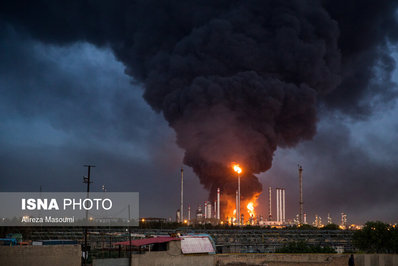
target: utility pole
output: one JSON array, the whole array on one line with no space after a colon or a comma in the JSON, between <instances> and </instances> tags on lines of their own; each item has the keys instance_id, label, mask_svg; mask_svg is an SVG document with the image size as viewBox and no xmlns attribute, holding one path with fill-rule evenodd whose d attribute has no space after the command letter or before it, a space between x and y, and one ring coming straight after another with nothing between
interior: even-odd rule
<instances>
[{"instance_id":1,"label":"utility pole","mask_svg":"<svg viewBox=\"0 0 398 266\"><path fill-rule=\"evenodd\" d=\"M130 216L131 218L130 213L130 203L128 206L128 214L129 218L128 222L129 224L128 224L129 240L129 266L133 265L132 264L131 249L131 228L130 223L131 221L129 220L131 220Z\"/></svg>"},{"instance_id":2,"label":"utility pole","mask_svg":"<svg viewBox=\"0 0 398 266\"><path fill-rule=\"evenodd\" d=\"M87 239L87 235L88 217L88 211L86 211L86 222L84 240L84 265L87 265L88 252ZM89 198L90 186L91 182L92 183L90 178L91 168L96 166L94 165L85 165L83 166L88 168L88 172L87 177L85 175L83 178L83 183L86 184L87 184L87 198Z\"/></svg>"}]
</instances>

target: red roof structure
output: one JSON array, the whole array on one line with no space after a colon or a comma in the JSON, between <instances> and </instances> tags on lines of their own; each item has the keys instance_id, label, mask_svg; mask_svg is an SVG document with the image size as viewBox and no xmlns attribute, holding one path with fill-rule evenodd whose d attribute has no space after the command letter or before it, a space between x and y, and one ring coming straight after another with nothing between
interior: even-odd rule
<instances>
[{"instance_id":1,"label":"red roof structure","mask_svg":"<svg viewBox=\"0 0 398 266\"><path fill-rule=\"evenodd\" d=\"M173 241L178 241L182 240L178 237L156 237L152 238L146 238L142 239L134 240L131 241L130 245L135 246L142 246L157 243L163 243ZM129 241L122 241L124 242L119 242L113 244L115 245L123 245L127 246L129 245Z\"/></svg>"}]
</instances>

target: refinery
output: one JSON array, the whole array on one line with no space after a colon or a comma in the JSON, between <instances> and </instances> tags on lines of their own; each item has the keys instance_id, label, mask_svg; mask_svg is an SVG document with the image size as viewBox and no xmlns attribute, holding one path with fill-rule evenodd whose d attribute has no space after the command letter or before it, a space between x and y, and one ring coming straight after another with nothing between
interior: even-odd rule
<instances>
[{"instance_id":1,"label":"refinery","mask_svg":"<svg viewBox=\"0 0 398 266\"><path fill-rule=\"evenodd\" d=\"M313 223L307 222L307 215L304 211L303 192L303 169L301 165L298 166L298 175L299 199L298 203L299 209L299 213L292 219L286 219L286 192L285 188L276 188L268 187L268 202L263 206L268 206L267 217L256 214L255 206L259 206L257 201L259 195L255 195L251 200L247 201L241 207L240 184L240 175L243 169L237 164L233 164L233 170L237 173L238 179L237 188L235 196L235 204L232 209L229 202L222 204L223 198L223 194L221 189L217 188L217 195L214 202L208 201L204 201L203 205L199 205L196 209L192 209L190 204L187 205L186 212L184 212L184 175L183 168L181 168L180 203L180 208L176 211L175 222L190 225L202 225L209 224L213 225L248 226L254 226L278 228L307 225L309 224L315 227L320 228L333 223L330 213L328 213L327 222L324 224L321 217L315 213ZM338 224L340 229L359 229L363 226L353 224L347 225L347 214L341 212L341 218ZM274 195L276 204L276 215L273 215L272 208L273 201L272 195ZM221 210L221 206L226 206L226 210ZM169 217L169 221L173 220Z\"/></svg>"},{"instance_id":2,"label":"refinery","mask_svg":"<svg viewBox=\"0 0 398 266\"><path fill-rule=\"evenodd\" d=\"M176 258L181 261L178 265L223 265L230 259L231 254L258 254L252 256L253 265L260 265L263 260L271 262L276 259L282 263L297 263L308 258L279 254L287 250L288 243L301 243L311 249L316 253L336 253L327 255L316 254L317 266L330 260L339 265L348 258L346 254L359 251L353 240L356 231L361 231L362 225L347 224L347 213L341 213L339 224L334 223L329 213L324 223L320 216L315 214L312 224L307 219L307 215L304 211L303 192L303 166L298 166L298 183L299 197L296 202L298 213L293 219L286 218L286 189L281 187L268 187L267 201L263 206L268 206L266 218L257 214L258 194L248 200L242 200L240 196L240 177L244 169L236 163L231 167L238 178L233 205L223 202L223 190L217 187L214 201L207 200L201 205L194 209L184 201L184 189L184 169L180 170L180 208L176 212L176 220L151 217L142 217L132 226L99 226L94 222L107 218L93 218L93 209L84 209L92 213L88 216L88 227L68 226L69 221L63 221L64 226L59 229L46 221L32 221L35 217L24 216L23 221L31 225L24 227L3 227L2 232L7 238L0 238L0 244L12 246L33 246L37 249L44 245L51 252L56 252L63 255L56 260L58 265L80 265L80 257L82 265L101 265L114 266L113 262L119 265L174 265ZM22 205L35 211L53 211L46 207L47 201L39 198L35 200L22 198ZM103 184L101 193L94 193L91 200L96 202L111 201L112 193L106 192ZM68 252L75 252L71 256L70 264L58 264ZM46 265L50 262L47 257L45 261L37 258L29 265ZM235 262L246 263L246 257L232 258ZM84 183L88 186L92 181L89 171ZM365 259L364 255L356 255L358 260ZM101 199L98 195L107 195ZM391 225L394 231L397 225ZM128 214L130 218L130 204ZM2 260L0 247L0 260ZM221 206L226 206L224 211ZM13 248L7 252L13 252ZM71 201L68 197L66 202ZM32 227L36 224L41 226Z\"/></svg>"},{"instance_id":3,"label":"refinery","mask_svg":"<svg viewBox=\"0 0 398 266\"><path fill-rule=\"evenodd\" d=\"M47 1L1 0L0 9L0 266L303 266L398 266L398 73L398 0L361 1L333 0L193 0Z\"/></svg>"}]
</instances>

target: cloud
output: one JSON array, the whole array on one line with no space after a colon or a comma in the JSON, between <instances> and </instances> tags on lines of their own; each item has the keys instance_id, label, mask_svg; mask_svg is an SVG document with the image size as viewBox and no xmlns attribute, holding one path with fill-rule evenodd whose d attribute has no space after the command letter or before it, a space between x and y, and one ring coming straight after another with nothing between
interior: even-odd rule
<instances>
[{"instance_id":1,"label":"cloud","mask_svg":"<svg viewBox=\"0 0 398 266\"><path fill-rule=\"evenodd\" d=\"M395 192L398 188L398 162L395 155L398 151L397 146L392 144L398 139L396 132L388 130L398 126L395 116L398 106L391 109L387 112L374 114L372 121L355 122L328 115L322 119L316 136L313 140L302 143L295 149L278 150L274 160L274 167L260 178L263 184L274 186L287 187L287 209L289 217L294 217L298 210L298 178L297 163L302 164L304 169L304 203L305 210L311 223L315 214L321 215L326 222L327 212L334 218L334 222L339 222L341 212L347 213L350 222L358 223L373 219L383 219L389 222L396 222L396 215L390 207L398 204L398 197ZM388 134L388 138L383 137Z\"/></svg>"},{"instance_id":2,"label":"cloud","mask_svg":"<svg viewBox=\"0 0 398 266\"><path fill-rule=\"evenodd\" d=\"M2 191L38 191L40 186L46 191L84 191L82 176L86 174L86 169L81 166L89 162L98 166L93 170L94 183L91 189L98 191L103 183L109 191L141 191L142 215L159 215L168 217L178 204L178 195L163 199L164 193L178 186L178 169L181 165L182 151L176 147L174 134L160 115L153 112L141 98L142 90L139 86L131 84L131 78L124 74L122 64L116 61L110 50L105 48L100 49L90 44L82 42L64 46L47 45L9 28L3 34L0 49L7 52L0 55L0 114L1 122L0 157L2 161L0 168L2 175L0 181ZM160 200L170 207L159 206ZM187 177L194 175L187 170Z\"/></svg>"}]
</instances>

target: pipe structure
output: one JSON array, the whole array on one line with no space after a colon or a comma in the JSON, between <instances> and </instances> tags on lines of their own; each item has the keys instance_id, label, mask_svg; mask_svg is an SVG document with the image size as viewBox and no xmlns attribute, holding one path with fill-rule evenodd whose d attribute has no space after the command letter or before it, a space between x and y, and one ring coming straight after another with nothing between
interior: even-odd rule
<instances>
[{"instance_id":1,"label":"pipe structure","mask_svg":"<svg viewBox=\"0 0 398 266\"><path fill-rule=\"evenodd\" d=\"M191 212L190 205L188 205L188 223L190 223L191 217Z\"/></svg>"},{"instance_id":2,"label":"pipe structure","mask_svg":"<svg viewBox=\"0 0 398 266\"><path fill-rule=\"evenodd\" d=\"M207 212L208 208L207 207L207 201L205 201L204 204L205 214L205 218L204 216L205 220L207 217Z\"/></svg>"},{"instance_id":3,"label":"pipe structure","mask_svg":"<svg viewBox=\"0 0 398 266\"><path fill-rule=\"evenodd\" d=\"M215 199L214 204L214 209L213 213L212 218L215 218L216 220L217 214L217 202Z\"/></svg>"},{"instance_id":4,"label":"pipe structure","mask_svg":"<svg viewBox=\"0 0 398 266\"><path fill-rule=\"evenodd\" d=\"M301 165L298 165L299 177L299 192L300 196L299 203L299 222L301 226L303 223L303 197L302 180L302 174L303 170Z\"/></svg>"},{"instance_id":5,"label":"pipe structure","mask_svg":"<svg viewBox=\"0 0 398 266\"><path fill-rule=\"evenodd\" d=\"M183 188L183 168L181 168L181 195L180 210L180 221L178 222L182 223L184 221L183 208L183 195L184 197Z\"/></svg>"},{"instance_id":6,"label":"pipe structure","mask_svg":"<svg viewBox=\"0 0 398 266\"><path fill-rule=\"evenodd\" d=\"M217 191L217 214L216 218L219 220L220 220L220 188L218 188Z\"/></svg>"}]
</instances>

